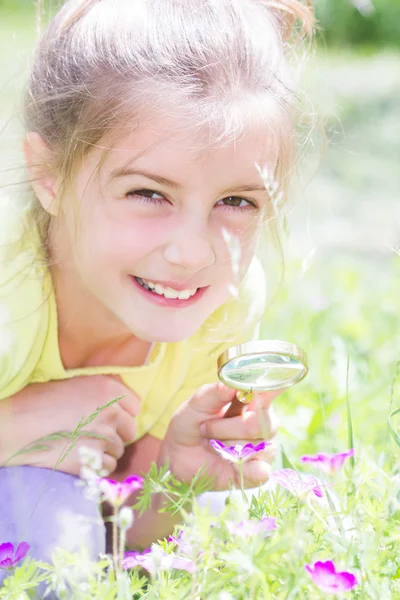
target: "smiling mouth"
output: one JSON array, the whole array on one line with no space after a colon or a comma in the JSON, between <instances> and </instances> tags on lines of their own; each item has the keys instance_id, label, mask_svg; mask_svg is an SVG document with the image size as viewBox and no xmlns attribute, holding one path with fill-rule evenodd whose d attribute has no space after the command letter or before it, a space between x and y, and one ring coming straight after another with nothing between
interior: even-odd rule
<instances>
[{"instance_id":1,"label":"smiling mouth","mask_svg":"<svg viewBox=\"0 0 400 600\"><path fill-rule=\"evenodd\" d=\"M136 282L147 291L166 298L169 299L187 300L192 297L196 295L199 290L204 288L196 288L180 290L176 290L170 287L164 286L158 283L154 283L149 280L145 280L139 277L133 276Z\"/></svg>"}]
</instances>

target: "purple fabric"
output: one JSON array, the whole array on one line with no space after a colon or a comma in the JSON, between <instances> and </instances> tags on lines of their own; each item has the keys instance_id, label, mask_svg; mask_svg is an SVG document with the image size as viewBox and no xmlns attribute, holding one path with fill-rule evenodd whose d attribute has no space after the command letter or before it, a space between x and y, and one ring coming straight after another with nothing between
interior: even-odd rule
<instances>
[{"instance_id":1,"label":"purple fabric","mask_svg":"<svg viewBox=\"0 0 400 600\"><path fill-rule=\"evenodd\" d=\"M0 467L0 487L1 499L0 522L0 543L11 542L16 547L22 540L31 544L27 556L50 562L53 551L58 547L71 552L79 552L82 545L86 548L91 559L96 560L99 554L105 552L105 527L98 505L84 497L83 488L76 485L79 480L76 476L49 469L29 466ZM0 570L0 584L8 573Z\"/></svg>"}]
</instances>

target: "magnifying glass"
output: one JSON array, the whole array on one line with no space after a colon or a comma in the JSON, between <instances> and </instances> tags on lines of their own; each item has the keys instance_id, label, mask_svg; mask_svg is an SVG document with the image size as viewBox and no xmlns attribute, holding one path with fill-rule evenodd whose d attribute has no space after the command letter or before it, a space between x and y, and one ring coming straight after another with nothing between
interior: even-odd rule
<instances>
[{"instance_id":1,"label":"magnifying glass","mask_svg":"<svg viewBox=\"0 0 400 600\"><path fill-rule=\"evenodd\" d=\"M294 385L303 379L308 371L307 357L305 352L297 346L287 342L275 340L256 340L228 348L218 359L218 377L227 386L238 390L238 393L224 417L236 416L242 413L245 405L251 402L255 392L262 392L286 388Z\"/></svg>"}]
</instances>

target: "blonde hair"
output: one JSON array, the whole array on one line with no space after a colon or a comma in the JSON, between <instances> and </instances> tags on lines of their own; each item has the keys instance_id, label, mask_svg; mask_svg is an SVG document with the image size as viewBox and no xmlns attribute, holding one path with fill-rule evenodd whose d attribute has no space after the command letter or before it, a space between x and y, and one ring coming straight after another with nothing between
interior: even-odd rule
<instances>
[{"instance_id":1,"label":"blonde hair","mask_svg":"<svg viewBox=\"0 0 400 600\"><path fill-rule=\"evenodd\" d=\"M255 119L263 119L269 124L279 143L279 162L276 178L283 187L294 160L294 104L295 95L293 59L299 54L299 42L313 32L313 11L307 0L68 0L50 23L38 42L26 93L25 108L25 130L38 132L51 149L53 158L52 168L58 173L63 186L67 185L86 153L105 135L129 122L139 122L149 114L148 107L162 112L164 105L178 107L183 122L209 125L214 144L235 139ZM34 216L44 236L49 226L49 218L37 203Z\"/></svg>"}]
</instances>

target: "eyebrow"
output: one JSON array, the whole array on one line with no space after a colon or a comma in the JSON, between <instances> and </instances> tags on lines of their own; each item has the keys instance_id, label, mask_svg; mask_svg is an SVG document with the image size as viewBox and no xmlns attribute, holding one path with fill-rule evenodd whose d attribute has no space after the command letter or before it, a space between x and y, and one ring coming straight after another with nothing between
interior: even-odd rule
<instances>
[{"instance_id":1,"label":"eyebrow","mask_svg":"<svg viewBox=\"0 0 400 600\"><path fill-rule=\"evenodd\" d=\"M156 182L163 186L167 186L173 189L177 189L182 188L180 184L157 174L142 170L137 170L127 167L123 167L113 171L110 176L110 180L136 175L143 176ZM248 184L239 185L228 189L230 193L234 193L248 191L260 191L267 192L265 187L260 180L259 182L252 182Z\"/></svg>"}]
</instances>

